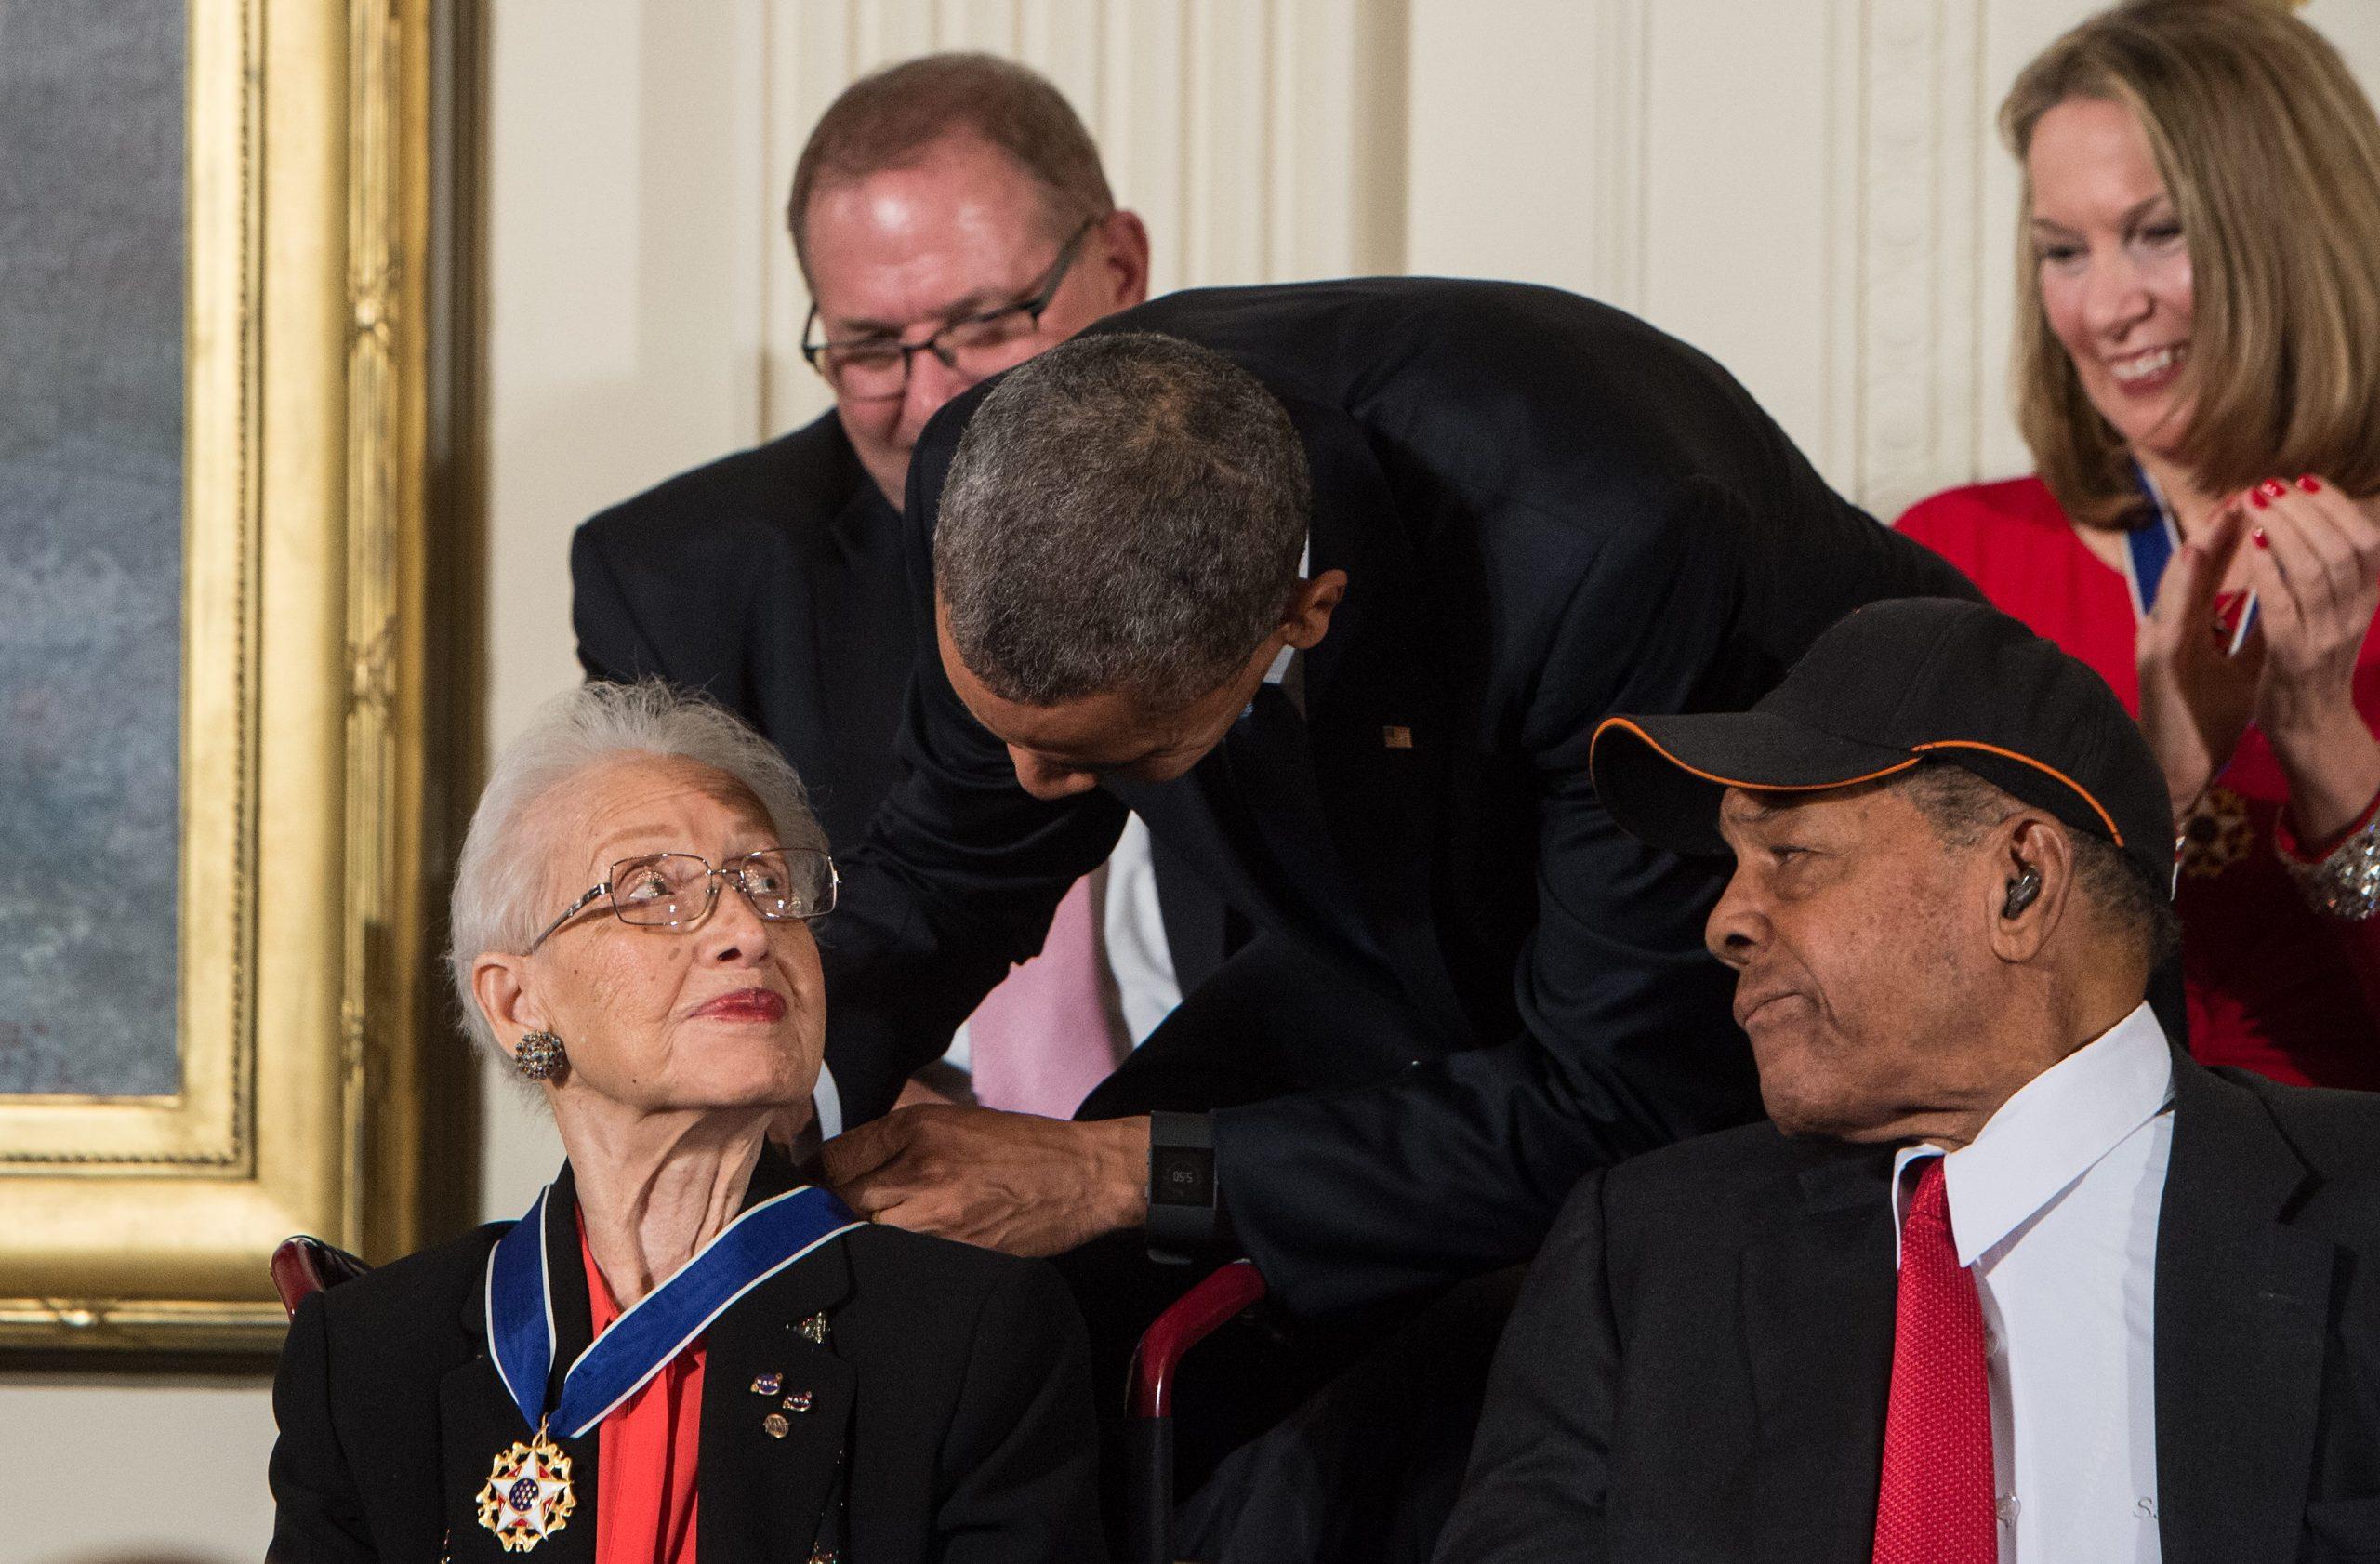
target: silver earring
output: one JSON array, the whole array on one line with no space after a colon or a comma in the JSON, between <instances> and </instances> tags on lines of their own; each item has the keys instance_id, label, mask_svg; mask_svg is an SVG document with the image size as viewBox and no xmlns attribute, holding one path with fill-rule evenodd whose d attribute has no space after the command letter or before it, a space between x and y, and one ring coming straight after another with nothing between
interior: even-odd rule
<instances>
[{"instance_id":1,"label":"silver earring","mask_svg":"<svg viewBox=\"0 0 2380 1564\"><path fill-rule=\"evenodd\" d=\"M522 1078L533 1080L545 1080L552 1078L568 1059L563 1040L557 1035L548 1031L536 1031L525 1035L519 1045L513 1060L517 1071Z\"/></svg>"}]
</instances>

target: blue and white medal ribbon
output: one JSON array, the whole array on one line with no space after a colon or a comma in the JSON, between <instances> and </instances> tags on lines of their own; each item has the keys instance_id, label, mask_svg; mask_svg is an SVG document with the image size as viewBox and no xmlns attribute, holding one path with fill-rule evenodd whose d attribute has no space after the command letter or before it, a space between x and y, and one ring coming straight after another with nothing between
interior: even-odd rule
<instances>
[{"instance_id":1,"label":"blue and white medal ribbon","mask_svg":"<svg viewBox=\"0 0 2380 1564\"><path fill-rule=\"evenodd\" d=\"M2137 621L2148 620L2164 573L2181 545L2177 527L2169 505L2146 471L2135 462L2134 469L2136 483L2151 510L2153 520L2125 532L2125 575ZM2230 635L2227 650L2235 656L2245 643L2258 608L2251 591Z\"/></svg>"},{"instance_id":2,"label":"blue and white medal ribbon","mask_svg":"<svg viewBox=\"0 0 2380 1564\"><path fill-rule=\"evenodd\" d=\"M568 1368L558 1405L546 1407L555 1339L546 1239L549 1185L527 1214L497 1242L490 1257L485 1284L489 1343L500 1379L529 1428L541 1431L549 1425L563 1438L579 1438L634 1394L707 1329L714 1319L750 1290L845 1232L865 1225L830 1192L807 1186L778 1195L742 1213L669 1279L621 1314Z\"/></svg>"},{"instance_id":3,"label":"blue and white medal ribbon","mask_svg":"<svg viewBox=\"0 0 2380 1564\"><path fill-rule=\"evenodd\" d=\"M2149 503L2153 519L2125 532L2125 577L2137 619L2145 621L2150 614L2164 573L2180 546L2178 530L2169 507L2146 471L2135 463L2135 481Z\"/></svg>"}]
</instances>

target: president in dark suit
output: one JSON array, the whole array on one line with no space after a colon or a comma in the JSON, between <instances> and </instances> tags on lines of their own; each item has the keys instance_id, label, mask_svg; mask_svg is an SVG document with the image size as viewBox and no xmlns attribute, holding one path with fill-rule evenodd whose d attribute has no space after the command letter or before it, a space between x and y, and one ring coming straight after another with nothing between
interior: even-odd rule
<instances>
[{"instance_id":1,"label":"president in dark suit","mask_svg":"<svg viewBox=\"0 0 2380 1564\"><path fill-rule=\"evenodd\" d=\"M1732 850L1736 870L1709 923L1709 946L1732 973L1773 1122L1687 1142L1584 1180L1537 1260L1500 1350L1466 1490L1435 1556L1449 1564L1591 1560L1992 1563L1994 1559L2269 1564L2380 1557L2380 1097L2289 1087L2191 1063L2143 1001L2150 971L2173 948L2170 803L2156 762L2113 694L2085 668L2003 616L1967 603L1883 603L1850 616L1749 714L1614 720L1595 742L1594 779L1624 827L1683 852Z\"/></svg>"},{"instance_id":2,"label":"president in dark suit","mask_svg":"<svg viewBox=\"0 0 2380 1564\"><path fill-rule=\"evenodd\" d=\"M1131 810L1259 931L1111 1080L1070 1125L938 1107L905 1111L828 1145L827 1166L848 1200L887 1220L1032 1253L1144 1227L1165 1249L1244 1251L1290 1308L1311 1314L1411 1297L1533 1253L1567 1189L1588 1169L1757 1112L1750 1059L1698 935L1720 877L1617 829L1585 775L1588 736L1608 711L1730 707L1754 698L1845 608L1880 596L1967 590L1953 570L1836 497L1743 391L1712 361L1620 312L1554 290L1498 284L1384 280L1184 293L1129 311L951 403L919 445L908 504L913 612L938 630L940 657L920 664L901 743L911 770L850 861L843 908L822 934L834 1004L828 1053L853 1121L884 1112L916 1058L911 1040L945 1029L1038 934L1063 888L1105 853Z\"/></svg>"}]
</instances>

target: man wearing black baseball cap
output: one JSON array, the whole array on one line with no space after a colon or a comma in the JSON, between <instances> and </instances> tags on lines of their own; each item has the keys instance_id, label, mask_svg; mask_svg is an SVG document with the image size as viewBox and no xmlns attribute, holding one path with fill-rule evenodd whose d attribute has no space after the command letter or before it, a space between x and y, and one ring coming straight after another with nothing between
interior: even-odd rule
<instances>
[{"instance_id":1,"label":"man wearing black baseball cap","mask_svg":"<svg viewBox=\"0 0 2380 1564\"><path fill-rule=\"evenodd\" d=\"M1690 1141L1585 1179L1538 1258L1499 1354L1464 1497L1438 1546L1439 1560L1776 1558L1897 1561L2290 1559L2380 1548L2380 1096L2299 1090L2197 1066L2169 1040L2143 996L2175 941L2166 794L2156 762L2115 696L2089 669L1999 612L1966 602L1912 598L1870 604L1834 626L1752 711L1606 720L1590 762L1602 799L1624 829L1683 853L1733 854L1736 871L1707 925L1706 944L1737 975L1736 1017L1751 1037L1771 1123Z\"/></svg>"}]
</instances>

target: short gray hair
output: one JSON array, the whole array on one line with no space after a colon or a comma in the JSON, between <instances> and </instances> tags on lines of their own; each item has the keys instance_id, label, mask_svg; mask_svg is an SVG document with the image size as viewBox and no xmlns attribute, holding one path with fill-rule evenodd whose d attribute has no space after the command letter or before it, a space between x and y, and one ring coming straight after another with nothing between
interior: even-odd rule
<instances>
[{"instance_id":1,"label":"short gray hair","mask_svg":"<svg viewBox=\"0 0 2380 1564\"><path fill-rule=\"evenodd\" d=\"M973 414L948 470L934 539L935 580L952 644L969 670L1003 699L1043 707L1117 689L1170 709L1219 688L1280 622L1311 523L1311 481L1305 451L1286 409L1260 380L1221 354L1176 338L1147 333L1093 333L1056 346L1010 371Z\"/></svg>"},{"instance_id":2,"label":"short gray hair","mask_svg":"<svg viewBox=\"0 0 2380 1564\"><path fill-rule=\"evenodd\" d=\"M2129 855L2109 842L2060 823L2073 849L2076 882L2087 900L2134 938L2152 973L2178 950L2181 932L2178 915L2164 889L2152 883ZM2023 802L1977 775L1949 761L1925 761L1897 782L1945 844L1964 848L1977 845L1992 828L2027 806Z\"/></svg>"},{"instance_id":3,"label":"short gray hair","mask_svg":"<svg viewBox=\"0 0 2380 1564\"><path fill-rule=\"evenodd\" d=\"M540 900L549 842L524 837L524 825L536 805L574 780L611 762L641 756L677 758L712 769L740 783L761 802L781 846L826 851L826 836L807 805L803 783L780 751L734 715L707 700L650 679L630 684L590 682L548 700L496 760L475 809L456 867L451 900L449 969L468 1035L492 1051L497 1043L473 993L471 972L476 957L486 951L522 952L558 910Z\"/></svg>"}]
</instances>

